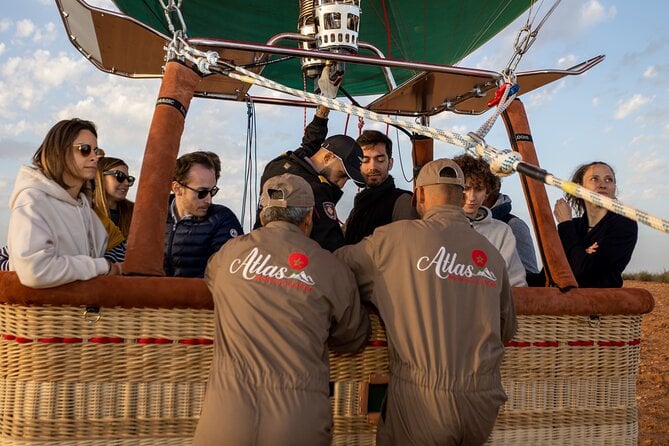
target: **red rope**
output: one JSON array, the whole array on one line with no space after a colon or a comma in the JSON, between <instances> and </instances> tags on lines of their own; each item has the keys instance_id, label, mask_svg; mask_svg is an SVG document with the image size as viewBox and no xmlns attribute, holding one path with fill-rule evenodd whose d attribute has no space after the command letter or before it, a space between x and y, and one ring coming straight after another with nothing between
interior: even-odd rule
<instances>
[{"instance_id":1,"label":"red rope","mask_svg":"<svg viewBox=\"0 0 669 446\"><path fill-rule=\"evenodd\" d=\"M346 135L348 130L346 129L348 129L349 119L350 119L350 115L347 114L347 115L345 123L344 134Z\"/></svg>"},{"instance_id":2,"label":"red rope","mask_svg":"<svg viewBox=\"0 0 669 446\"><path fill-rule=\"evenodd\" d=\"M387 58L391 58L391 38L389 21L386 6L385 0L382 0L382 5L385 25L386 29L387 45L387 51L386 56Z\"/></svg>"}]
</instances>

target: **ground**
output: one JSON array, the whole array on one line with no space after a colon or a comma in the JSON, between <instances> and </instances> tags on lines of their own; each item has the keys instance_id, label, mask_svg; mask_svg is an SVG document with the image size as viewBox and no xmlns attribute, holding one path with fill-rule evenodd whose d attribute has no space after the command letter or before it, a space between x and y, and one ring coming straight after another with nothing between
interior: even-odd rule
<instances>
[{"instance_id":1,"label":"ground","mask_svg":"<svg viewBox=\"0 0 669 446\"><path fill-rule=\"evenodd\" d=\"M642 333L641 352L637 390L637 398L639 414L639 445L646 446L652 446L669 445L669 283L626 281L624 287L644 288L651 292L655 300L655 308L652 313L645 315L642 324Z\"/></svg>"}]
</instances>

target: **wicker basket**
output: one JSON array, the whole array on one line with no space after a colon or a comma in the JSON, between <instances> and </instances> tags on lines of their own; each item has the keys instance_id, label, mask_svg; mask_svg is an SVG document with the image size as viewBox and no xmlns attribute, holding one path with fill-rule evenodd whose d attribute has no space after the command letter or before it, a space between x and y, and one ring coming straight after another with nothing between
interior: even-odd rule
<instances>
[{"instance_id":1,"label":"wicker basket","mask_svg":"<svg viewBox=\"0 0 669 446\"><path fill-rule=\"evenodd\" d=\"M214 321L210 310L127 308L102 309L99 314L84 314L85 308L72 307L0 305L0 354L3 358L0 376L0 437L3 445L189 445L198 420L212 356Z\"/></svg>"},{"instance_id":2,"label":"wicker basket","mask_svg":"<svg viewBox=\"0 0 669 446\"><path fill-rule=\"evenodd\" d=\"M212 310L136 308L103 308L99 314L74 306L28 306L0 304L0 355L0 442L4 445L189 445L199 416L212 354L213 318ZM519 333L508 346L502 368L504 384L509 399L501 411L489 444L636 444L638 426L635 393L638 360L641 315L590 316L519 316ZM377 415L368 411L369 385L388 382L387 348L384 330L377 317L372 314L373 334L369 346L359 355L330 355L333 396L333 445L374 445Z\"/></svg>"}]
</instances>

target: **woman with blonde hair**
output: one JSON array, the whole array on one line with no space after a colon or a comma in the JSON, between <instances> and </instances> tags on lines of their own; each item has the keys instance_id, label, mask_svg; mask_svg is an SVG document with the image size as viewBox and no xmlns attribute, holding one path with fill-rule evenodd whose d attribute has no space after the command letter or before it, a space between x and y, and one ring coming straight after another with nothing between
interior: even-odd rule
<instances>
[{"instance_id":1,"label":"woman with blonde hair","mask_svg":"<svg viewBox=\"0 0 669 446\"><path fill-rule=\"evenodd\" d=\"M79 280L87 280L100 275L121 273L121 264L108 261L103 256L106 250L108 237L104 227L92 209L87 194L90 181L95 178L98 160L103 151L97 146L97 130L92 122L75 118L58 122L50 129L42 143L33 156L33 166L21 166L10 200L11 213L9 222L8 245L10 269L15 271L21 283L34 288L52 287Z\"/></svg>"},{"instance_id":2,"label":"woman with blonde hair","mask_svg":"<svg viewBox=\"0 0 669 446\"><path fill-rule=\"evenodd\" d=\"M134 203L126 198L129 188L135 183L135 177L129 175L128 165L122 159L105 156L98 161L98 167L93 194L93 208L105 227L109 235L108 252L106 256L116 261L122 261L125 251L125 245L129 232Z\"/></svg>"}]
</instances>

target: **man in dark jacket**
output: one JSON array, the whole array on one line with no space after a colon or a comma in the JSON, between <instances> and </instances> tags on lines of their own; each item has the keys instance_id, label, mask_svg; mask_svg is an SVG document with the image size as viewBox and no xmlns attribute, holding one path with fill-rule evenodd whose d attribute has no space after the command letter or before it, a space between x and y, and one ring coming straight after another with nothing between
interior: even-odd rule
<instances>
[{"instance_id":1,"label":"man in dark jacket","mask_svg":"<svg viewBox=\"0 0 669 446\"><path fill-rule=\"evenodd\" d=\"M315 199L315 203L311 238L316 241L325 249L332 251L344 245L344 238L339 219L336 212L336 205L343 194L342 189L349 177L361 187L365 185L360 170L362 151L355 139L345 135L337 135L324 139L327 132L327 119L320 116L321 108L319 108L315 117L305 131L301 147L294 151L289 151L268 163L261 178L261 189L268 178L286 173L297 175L305 179L312 187ZM255 228L260 226L259 218L256 218Z\"/></svg>"},{"instance_id":2,"label":"man in dark jacket","mask_svg":"<svg viewBox=\"0 0 669 446\"><path fill-rule=\"evenodd\" d=\"M336 135L326 139L329 108L319 106L312 121L305 130L301 145L296 151L288 151L268 163L261 178L261 190L268 178L286 173L290 173L302 177L312 186L315 202L311 238L319 243L322 248L332 251L344 245L344 236L336 210L336 205L343 194L342 189L350 177L360 188L365 185L360 169L362 158L362 150L354 139L345 135ZM331 78L329 66L325 66L318 82L318 91L321 95L332 98L336 97L341 77L336 75ZM254 228L262 226L259 217L261 210L259 205Z\"/></svg>"},{"instance_id":3,"label":"man in dark jacket","mask_svg":"<svg viewBox=\"0 0 669 446\"><path fill-rule=\"evenodd\" d=\"M411 202L412 192L396 188L393 177L389 173L393 166L392 149L392 141L384 134L375 130L366 130L356 139L363 152L361 171L365 181L366 187L355 196L353 208L350 213L344 228L346 244L353 244L372 234L377 227L399 220L420 218Z\"/></svg>"},{"instance_id":4,"label":"man in dark jacket","mask_svg":"<svg viewBox=\"0 0 669 446\"><path fill-rule=\"evenodd\" d=\"M212 204L212 199L219 190L216 184L218 177L217 164L211 153L203 152L194 152L183 155L178 159L172 183L173 194L170 198L169 209L166 225L164 260L164 268L166 276L203 277L208 259L228 240L243 233L242 227L234 213L228 208L222 205Z\"/></svg>"}]
</instances>

